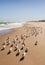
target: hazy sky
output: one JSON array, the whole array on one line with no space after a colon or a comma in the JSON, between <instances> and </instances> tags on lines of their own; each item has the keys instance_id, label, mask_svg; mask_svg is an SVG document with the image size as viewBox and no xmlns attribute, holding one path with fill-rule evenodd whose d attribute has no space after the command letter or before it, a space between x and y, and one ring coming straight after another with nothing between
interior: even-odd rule
<instances>
[{"instance_id":1,"label":"hazy sky","mask_svg":"<svg viewBox=\"0 0 45 65\"><path fill-rule=\"evenodd\" d=\"M29 20L34 20L45 19L45 0L0 0L0 19L9 20L23 20L21 21L26 20L24 21Z\"/></svg>"}]
</instances>

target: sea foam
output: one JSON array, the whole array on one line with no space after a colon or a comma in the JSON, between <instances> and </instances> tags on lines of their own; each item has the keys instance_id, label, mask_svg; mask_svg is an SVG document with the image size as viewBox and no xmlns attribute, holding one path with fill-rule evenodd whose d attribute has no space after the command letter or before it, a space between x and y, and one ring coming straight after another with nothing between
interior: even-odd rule
<instances>
[{"instance_id":1,"label":"sea foam","mask_svg":"<svg viewBox=\"0 0 45 65\"><path fill-rule=\"evenodd\" d=\"M0 31L9 29L13 28L22 27L25 22L20 22L22 23L12 23L4 24L0 24Z\"/></svg>"}]
</instances>

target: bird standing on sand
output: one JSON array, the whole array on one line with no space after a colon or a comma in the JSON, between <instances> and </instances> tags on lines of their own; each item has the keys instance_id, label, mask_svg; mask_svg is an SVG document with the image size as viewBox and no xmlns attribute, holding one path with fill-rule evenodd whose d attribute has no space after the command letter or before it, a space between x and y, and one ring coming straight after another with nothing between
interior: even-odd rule
<instances>
[{"instance_id":1,"label":"bird standing on sand","mask_svg":"<svg viewBox=\"0 0 45 65\"><path fill-rule=\"evenodd\" d=\"M7 46L11 43L9 39L10 39L9 36L6 40Z\"/></svg>"},{"instance_id":2,"label":"bird standing on sand","mask_svg":"<svg viewBox=\"0 0 45 65\"><path fill-rule=\"evenodd\" d=\"M13 47L13 44L11 44L10 47Z\"/></svg>"},{"instance_id":3,"label":"bird standing on sand","mask_svg":"<svg viewBox=\"0 0 45 65\"><path fill-rule=\"evenodd\" d=\"M18 44L17 43L14 50L15 52L18 48Z\"/></svg>"},{"instance_id":4,"label":"bird standing on sand","mask_svg":"<svg viewBox=\"0 0 45 65\"><path fill-rule=\"evenodd\" d=\"M3 51L6 47L6 45L3 45L3 48L0 50Z\"/></svg>"},{"instance_id":5,"label":"bird standing on sand","mask_svg":"<svg viewBox=\"0 0 45 65\"><path fill-rule=\"evenodd\" d=\"M7 54L7 55L10 54L13 48L13 44L11 44L10 48Z\"/></svg>"},{"instance_id":6,"label":"bird standing on sand","mask_svg":"<svg viewBox=\"0 0 45 65\"><path fill-rule=\"evenodd\" d=\"M9 36L8 38L5 40L9 40Z\"/></svg>"},{"instance_id":7,"label":"bird standing on sand","mask_svg":"<svg viewBox=\"0 0 45 65\"><path fill-rule=\"evenodd\" d=\"M18 40L18 37L15 39Z\"/></svg>"},{"instance_id":8,"label":"bird standing on sand","mask_svg":"<svg viewBox=\"0 0 45 65\"><path fill-rule=\"evenodd\" d=\"M6 45L8 45L6 46L10 45L11 42L8 40Z\"/></svg>"},{"instance_id":9,"label":"bird standing on sand","mask_svg":"<svg viewBox=\"0 0 45 65\"><path fill-rule=\"evenodd\" d=\"M20 52L20 49L18 49L18 53L17 51L16 56L19 56Z\"/></svg>"},{"instance_id":10,"label":"bird standing on sand","mask_svg":"<svg viewBox=\"0 0 45 65\"><path fill-rule=\"evenodd\" d=\"M27 53L29 48L26 48L25 51Z\"/></svg>"},{"instance_id":11,"label":"bird standing on sand","mask_svg":"<svg viewBox=\"0 0 45 65\"><path fill-rule=\"evenodd\" d=\"M22 58L21 56L20 61L24 60L25 57L28 51L28 49L27 47L22 55Z\"/></svg>"},{"instance_id":12,"label":"bird standing on sand","mask_svg":"<svg viewBox=\"0 0 45 65\"><path fill-rule=\"evenodd\" d=\"M35 43L35 47L37 45L38 41L36 41Z\"/></svg>"},{"instance_id":13,"label":"bird standing on sand","mask_svg":"<svg viewBox=\"0 0 45 65\"><path fill-rule=\"evenodd\" d=\"M20 39L18 43L22 42L20 41Z\"/></svg>"},{"instance_id":14,"label":"bird standing on sand","mask_svg":"<svg viewBox=\"0 0 45 65\"><path fill-rule=\"evenodd\" d=\"M16 41L14 38L13 41L14 45Z\"/></svg>"},{"instance_id":15,"label":"bird standing on sand","mask_svg":"<svg viewBox=\"0 0 45 65\"><path fill-rule=\"evenodd\" d=\"M23 44L21 48L21 50L23 50L25 45Z\"/></svg>"},{"instance_id":16,"label":"bird standing on sand","mask_svg":"<svg viewBox=\"0 0 45 65\"><path fill-rule=\"evenodd\" d=\"M2 45L5 45L6 43L6 41L4 41Z\"/></svg>"},{"instance_id":17,"label":"bird standing on sand","mask_svg":"<svg viewBox=\"0 0 45 65\"><path fill-rule=\"evenodd\" d=\"M23 39L22 45L26 46L25 45L25 43Z\"/></svg>"},{"instance_id":18,"label":"bird standing on sand","mask_svg":"<svg viewBox=\"0 0 45 65\"><path fill-rule=\"evenodd\" d=\"M25 43L23 39L22 46L21 50L23 50L25 45Z\"/></svg>"},{"instance_id":19,"label":"bird standing on sand","mask_svg":"<svg viewBox=\"0 0 45 65\"><path fill-rule=\"evenodd\" d=\"M21 39L23 39L24 38L22 34L21 35Z\"/></svg>"}]
</instances>

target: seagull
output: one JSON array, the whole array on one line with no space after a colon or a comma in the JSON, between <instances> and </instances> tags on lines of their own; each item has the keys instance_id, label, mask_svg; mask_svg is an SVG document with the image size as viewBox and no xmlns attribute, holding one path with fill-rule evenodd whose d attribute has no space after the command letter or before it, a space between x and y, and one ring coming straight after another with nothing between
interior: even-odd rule
<instances>
[{"instance_id":1,"label":"seagull","mask_svg":"<svg viewBox=\"0 0 45 65\"><path fill-rule=\"evenodd\" d=\"M23 44L21 49L22 51L25 45Z\"/></svg>"},{"instance_id":2,"label":"seagull","mask_svg":"<svg viewBox=\"0 0 45 65\"><path fill-rule=\"evenodd\" d=\"M21 35L21 39L23 39L24 38L22 34Z\"/></svg>"},{"instance_id":3,"label":"seagull","mask_svg":"<svg viewBox=\"0 0 45 65\"><path fill-rule=\"evenodd\" d=\"M18 37L15 39L18 40Z\"/></svg>"},{"instance_id":4,"label":"seagull","mask_svg":"<svg viewBox=\"0 0 45 65\"><path fill-rule=\"evenodd\" d=\"M22 55L22 58L21 56L20 61L24 60L26 53L25 51Z\"/></svg>"},{"instance_id":5,"label":"seagull","mask_svg":"<svg viewBox=\"0 0 45 65\"><path fill-rule=\"evenodd\" d=\"M5 49L6 45L3 45L3 48L0 50L3 51Z\"/></svg>"},{"instance_id":6,"label":"seagull","mask_svg":"<svg viewBox=\"0 0 45 65\"><path fill-rule=\"evenodd\" d=\"M21 43L21 39L20 39L18 43Z\"/></svg>"},{"instance_id":7,"label":"seagull","mask_svg":"<svg viewBox=\"0 0 45 65\"><path fill-rule=\"evenodd\" d=\"M13 47L13 44L11 44L10 47Z\"/></svg>"},{"instance_id":8,"label":"seagull","mask_svg":"<svg viewBox=\"0 0 45 65\"><path fill-rule=\"evenodd\" d=\"M17 51L16 56L19 56L20 52L20 49L18 49L18 53Z\"/></svg>"},{"instance_id":9,"label":"seagull","mask_svg":"<svg viewBox=\"0 0 45 65\"><path fill-rule=\"evenodd\" d=\"M6 43L6 41L4 41L2 45L5 45Z\"/></svg>"},{"instance_id":10,"label":"seagull","mask_svg":"<svg viewBox=\"0 0 45 65\"><path fill-rule=\"evenodd\" d=\"M35 47L37 45L38 41L36 41L35 43Z\"/></svg>"},{"instance_id":11,"label":"seagull","mask_svg":"<svg viewBox=\"0 0 45 65\"><path fill-rule=\"evenodd\" d=\"M23 54L21 55L25 57L27 52L28 52L28 48L26 48Z\"/></svg>"},{"instance_id":12,"label":"seagull","mask_svg":"<svg viewBox=\"0 0 45 65\"><path fill-rule=\"evenodd\" d=\"M18 35L19 34L16 34L16 38Z\"/></svg>"},{"instance_id":13,"label":"seagull","mask_svg":"<svg viewBox=\"0 0 45 65\"><path fill-rule=\"evenodd\" d=\"M11 53L13 47L10 47L9 51L8 51L7 55Z\"/></svg>"},{"instance_id":14,"label":"seagull","mask_svg":"<svg viewBox=\"0 0 45 65\"><path fill-rule=\"evenodd\" d=\"M7 41L7 46L12 42L8 41Z\"/></svg>"},{"instance_id":15,"label":"seagull","mask_svg":"<svg viewBox=\"0 0 45 65\"><path fill-rule=\"evenodd\" d=\"M25 45L24 40L23 39L22 45L26 46Z\"/></svg>"},{"instance_id":16,"label":"seagull","mask_svg":"<svg viewBox=\"0 0 45 65\"><path fill-rule=\"evenodd\" d=\"M8 41L9 40L9 36L6 40Z\"/></svg>"},{"instance_id":17,"label":"seagull","mask_svg":"<svg viewBox=\"0 0 45 65\"><path fill-rule=\"evenodd\" d=\"M18 44L16 44L16 46L14 50L15 52L18 48Z\"/></svg>"},{"instance_id":18,"label":"seagull","mask_svg":"<svg viewBox=\"0 0 45 65\"><path fill-rule=\"evenodd\" d=\"M14 38L13 42L15 45L16 40Z\"/></svg>"},{"instance_id":19,"label":"seagull","mask_svg":"<svg viewBox=\"0 0 45 65\"><path fill-rule=\"evenodd\" d=\"M24 60L25 57L28 51L28 49L27 47L22 55L22 58L21 56L20 61Z\"/></svg>"},{"instance_id":20,"label":"seagull","mask_svg":"<svg viewBox=\"0 0 45 65\"><path fill-rule=\"evenodd\" d=\"M20 39L18 43L22 42L20 41Z\"/></svg>"},{"instance_id":21,"label":"seagull","mask_svg":"<svg viewBox=\"0 0 45 65\"><path fill-rule=\"evenodd\" d=\"M27 53L29 48L26 48L25 51Z\"/></svg>"}]
</instances>

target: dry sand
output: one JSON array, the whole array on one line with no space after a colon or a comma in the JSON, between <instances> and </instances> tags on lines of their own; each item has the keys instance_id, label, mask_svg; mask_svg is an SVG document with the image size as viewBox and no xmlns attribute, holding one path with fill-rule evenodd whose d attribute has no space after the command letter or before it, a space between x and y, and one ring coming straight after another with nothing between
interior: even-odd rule
<instances>
[{"instance_id":1,"label":"dry sand","mask_svg":"<svg viewBox=\"0 0 45 65\"><path fill-rule=\"evenodd\" d=\"M13 31L9 33L4 35L0 35L0 65L45 65L45 22L29 22L31 23L27 23L22 27L14 29L11 30ZM20 49L21 47L22 40L21 39L22 38L20 38L21 34L26 36L27 34L27 38L25 39L25 43L26 45L24 49L22 50L21 51L19 56L17 58L16 55L17 51L14 52L14 47L11 54L7 55L8 49L9 51L10 46L13 42L12 42L15 37L16 39L16 35L18 35L18 39L19 38L17 42L16 40L17 43L19 40L21 40L21 42L19 43L18 44ZM8 36L9 36L11 43L11 44L7 46L6 46L5 50L1 51L1 49L3 45L2 45L5 40L6 40ZM20 61L20 59L22 56L22 55L27 47L29 48L27 53L24 59L25 60ZM34 30L35 32L33 35ZM15 46L14 43L13 45ZM37 34L37 35L36 36L36 34Z\"/></svg>"}]
</instances>

